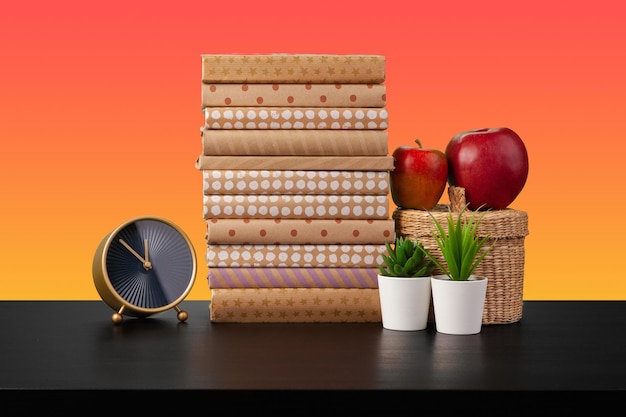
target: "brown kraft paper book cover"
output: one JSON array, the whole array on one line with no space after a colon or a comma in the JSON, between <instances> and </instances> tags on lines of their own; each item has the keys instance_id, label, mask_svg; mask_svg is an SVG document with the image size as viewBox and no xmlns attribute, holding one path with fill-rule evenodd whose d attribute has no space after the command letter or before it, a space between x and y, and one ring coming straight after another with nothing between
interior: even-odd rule
<instances>
[{"instance_id":1,"label":"brown kraft paper book cover","mask_svg":"<svg viewBox=\"0 0 626 417\"><path fill-rule=\"evenodd\" d=\"M388 110L383 108L301 107L204 107L204 114L205 122L204 129L331 129L382 130L388 128Z\"/></svg>"},{"instance_id":2,"label":"brown kraft paper book cover","mask_svg":"<svg viewBox=\"0 0 626 417\"><path fill-rule=\"evenodd\" d=\"M382 83L385 79L385 56L368 54L349 54L345 55L331 54L202 54L202 82L228 83L239 82L260 83L275 82L298 83Z\"/></svg>"},{"instance_id":3,"label":"brown kraft paper book cover","mask_svg":"<svg viewBox=\"0 0 626 417\"><path fill-rule=\"evenodd\" d=\"M235 155L258 156L262 155L273 156L383 156L388 155L388 136L386 130L211 130L204 129L201 136L203 155Z\"/></svg>"},{"instance_id":4,"label":"brown kraft paper book cover","mask_svg":"<svg viewBox=\"0 0 626 417\"><path fill-rule=\"evenodd\" d=\"M227 289L212 289L209 307L210 320L214 322L246 323L313 322L382 322L378 289L357 288L229 288Z\"/></svg>"},{"instance_id":5,"label":"brown kraft paper book cover","mask_svg":"<svg viewBox=\"0 0 626 417\"><path fill-rule=\"evenodd\" d=\"M315 171L293 170L202 170L204 195L221 194L227 195L242 194L286 194L340 194L383 195L389 194L389 172L385 171Z\"/></svg>"},{"instance_id":6,"label":"brown kraft paper book cover","mask_svg":"<svg viewBox=\"0 0 626 417\"><path fill-rule=\"evenodd\" d=\"M386 86L382 84L203 84L201 91L201 102L202 108L223 106L230 107L313 107L382 108L386 106Z\"/></svg>"},{"instance_id":7,"label":"brown kraft paper book cover","mask_svg":"<svg viewBox=\"0 0 626 417\"><path fill-rule=\"evenodd\" d=\"M200 155L196 161L196 168L201 170L206 169L219 170L223 169L238 170L250 169L259 170L311 170L315 171L328 170L373 171L390 171L394 169L394 159L391 155L383 156L239 156L235 158L228 156Z\"/></svg>"},{"instance_id":8,"label":"brown kraft paper book cover","mask_svg":"<svg viewBox=\"0 0 626 417\"><path fill-rule=\"evenodd\" d=\"M395 223L394 219L374 220L316 219L247 219L235 218L233 219L214 219L206 220L207 227L206 236L207 244L259 244L263 245L270 244L378 244L393 243L395 236Z\"/></svg>"}]
</instances>

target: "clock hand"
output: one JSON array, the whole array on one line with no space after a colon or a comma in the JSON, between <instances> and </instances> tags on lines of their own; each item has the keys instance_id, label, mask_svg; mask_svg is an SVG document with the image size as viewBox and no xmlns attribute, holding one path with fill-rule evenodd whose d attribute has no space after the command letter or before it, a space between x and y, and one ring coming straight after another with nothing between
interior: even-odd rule
<instances>
[{"instance_id":1,"label":"clock hand","mask_svg":"<svg viewBox=\"0 0 626 417\"><path fill-rule=\"evenodd\" d=\"M145 256L144 268L149 269L153 266L149 260L148 243L148 239L144 239L144 254L145 252L144 258Z\"/></svg>"},{"instance_id":2,"label":"clock hand","mask_svg":"<svg viewBox=\"0 0 626 417\"><path fill-rule=\"evenodd\" d=\"M146 239L144 239L144 250L145 256L144 254L145 262L149 262L148 245L148 240Z\"/></svg>"},{"instance_id":3,"label":"clock hand","mask_svg":"<svg viewBox=\"0 0 626 417\"><path fill-rule=\"evenodd\" d=\"M150 262L145 260L141 255L140 255L126 242L122 239L120 237L119 242L123 245L138 259L142 262L145 269L148 270L152 268L152 266Z\"/></svg>"}]
</instances>

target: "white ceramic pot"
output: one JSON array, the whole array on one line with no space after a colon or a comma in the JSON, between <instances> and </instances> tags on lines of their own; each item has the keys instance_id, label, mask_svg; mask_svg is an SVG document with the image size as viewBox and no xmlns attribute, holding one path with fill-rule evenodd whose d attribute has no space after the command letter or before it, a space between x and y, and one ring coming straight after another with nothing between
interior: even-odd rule
<instances>
[{"instance_id":1,"label":"white ceramic pot","mask_svg":"<svg viewBox=\"0 0 626 417\"><path fill-rule=\"evenodd\" d=\"M383 327L390 330L409 331L424 330L427 326L431 297L431 277L389 277L378 274L378 288L380 297L382 321Z\"/></svg>"},{"instance_id":2,"label":"white ceramic pot","mask_svg":"<svg viewBox=\"0 0 626 417\"><path fill-rule=\"evenodd\" d=\"M441 333L461 335L477 334L481 331L483 314L488 280L486 277L472 276L466 281L453 281L446 275L435 275L431 279L433 308L436 330Z\"/></svg>"}]
</instances>

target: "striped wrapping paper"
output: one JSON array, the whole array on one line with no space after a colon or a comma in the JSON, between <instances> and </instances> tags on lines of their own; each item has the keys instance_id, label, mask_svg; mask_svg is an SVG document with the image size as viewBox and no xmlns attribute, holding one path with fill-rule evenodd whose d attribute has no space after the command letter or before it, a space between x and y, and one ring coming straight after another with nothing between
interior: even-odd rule
<instances>
[{"instance_id":1,"label":"striped wrapping paper","mask_svg":"<svg viewBox=\"0 0 626 417\"><path fill-rule=\"evenodd\" d=\"M378 288L377 276L379 272L378 267L362 268L351 267L323 268L285 268L263 267L250 268L242 267L209 267L208 282L209 288L213 289L218 288Z\"/></svg>"}]
</instances>

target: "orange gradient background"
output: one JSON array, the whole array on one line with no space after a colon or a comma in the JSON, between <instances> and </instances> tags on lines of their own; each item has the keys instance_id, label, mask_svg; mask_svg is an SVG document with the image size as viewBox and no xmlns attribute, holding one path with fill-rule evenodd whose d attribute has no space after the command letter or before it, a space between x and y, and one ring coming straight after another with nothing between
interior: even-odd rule
<instances>
[{"instance_id":1,"label":"orange gradient background","mask_svg":"<svg viewBox=\"0 0 626 417\"><path fill-rule=\"evenodd\" d=\"M528 212L530 233L526 240L524 300L626 300L626 276L621 266L624 253L626 199L623 193L626 102L625 6L620 1L520 2L482 1L299 1L232 2L196 1L168 2L116 0L102 3L74 1L45 2L41 1L4 2L0 9L0 138L1 223L0 242L0 300L98 300L90 269L95 250L102 239L120 223L132 217L150 214L166 217L183 228L194 243L199 269L189 300L210 300L205 261L205 224L202 218L201 173L193 166L201 148L199 129L203 122L200 106L201 53L289 53L378 54L386 56L390 152L419 138L425 146L443 150L454 133L474 128L508 126L521 136L529 151L530 171L526 187L510 207Z\"/></svg>"}]
</instances>

